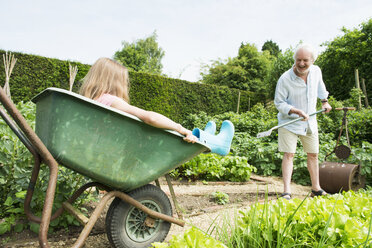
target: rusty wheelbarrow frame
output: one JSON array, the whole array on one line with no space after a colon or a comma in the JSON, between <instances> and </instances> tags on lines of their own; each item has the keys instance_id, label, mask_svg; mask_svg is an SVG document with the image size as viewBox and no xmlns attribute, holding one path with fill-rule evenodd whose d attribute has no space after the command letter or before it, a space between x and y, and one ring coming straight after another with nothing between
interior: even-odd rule
<instances>
[{"instance_id":1,"label":"rusty wheelbarrow frame","mask_svg":"<svg viewBox=\"0 0 372 248\"><path fill-rule=\"evenodd\" d=\"M65 202L61 208L52 213L52 208L55 195L56 186L59 167L58 163L38 136L28 124L22 115L11 100L7 96L2 87L0 87L0 101L6 110L7 114L0 106L0 115L30 152L34 158L34 164L29 185L27 191L24 204L24 211L30 221L40 223L39 236L38 235L40 247L50 247L47 237L50 222L58 217L66 210L72 213L79 221L85 225L77 240L72 247L82 247L93 227L108 201L115 197L119 198L123 201L141 210L153 219L160 219L170 223L176 224L183 227L185 223L182 218L168 174L166 174L166 178L179 219L151 210L139 202L123 192L115 190L107 186L97 182L91 182L86 184L81 187ZM41 218L32 214L30 205L36 183L42 162L49 167L49 180L43 209ZM91 187L96 187L107 191L89 218L82 216L78 210L73 208L72 204L84 191ZM155 179L157 186L161 186L157 179Z\"/></svg>"}]
</instances>

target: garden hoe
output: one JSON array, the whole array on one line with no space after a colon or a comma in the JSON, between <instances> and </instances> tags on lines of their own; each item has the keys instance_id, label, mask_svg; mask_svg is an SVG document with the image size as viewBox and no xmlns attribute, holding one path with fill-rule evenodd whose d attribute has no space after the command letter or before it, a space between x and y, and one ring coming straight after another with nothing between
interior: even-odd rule
<instances>
[{"instance_id":1,"label":"garden hoe","mask_svg":"<svg viewBox=\"0 0 372 248\"><path fill-rule=\"evenodd\" d=\"M290 124L301 120L303 119L303 117L299 117L290 121L274 127L267 131L263 132L257 134L257 138L259 138L266 137L271 135L272 131L279 128ZM321 109L309 115L310 116L312 116L325 111L325 109Z\"/></svg>"}]
</instances>

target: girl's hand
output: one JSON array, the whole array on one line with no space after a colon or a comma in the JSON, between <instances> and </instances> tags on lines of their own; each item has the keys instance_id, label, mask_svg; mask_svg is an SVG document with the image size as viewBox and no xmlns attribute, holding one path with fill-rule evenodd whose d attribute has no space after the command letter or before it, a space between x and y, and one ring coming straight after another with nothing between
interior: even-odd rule
<instances>
[{"instance_id":1,"label":"girl's hand","mask_svg":"<svg viewBox=\"0 0 372 248\"><path fill-rule=\"evenodd\" d=\"M198 138L197 137L193 135L191 131L185 128L180 125L178 132L186 137L182 138L187 142L194 143L198 141Z\"/></svg>"},{"instance_id":2,"label":"girl's hand","mask_svg":"<svg viewBox=\"0 0 372 248\"><path fill-rule=\"evenodd\" d=\"M183 139L188 142L193 143L197 142L198 140L198 138L192 134L193 133L189 130L188 129L186 133L184 133L185 137Z\"/></svg>"}]
</instances>

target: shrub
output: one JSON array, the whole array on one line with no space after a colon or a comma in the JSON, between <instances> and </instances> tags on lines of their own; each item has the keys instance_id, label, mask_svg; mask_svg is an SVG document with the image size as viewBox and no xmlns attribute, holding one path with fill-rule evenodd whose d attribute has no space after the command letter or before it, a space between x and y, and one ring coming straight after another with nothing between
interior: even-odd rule
<instances>
[{"instance_id":1,"label":"shrub","mask_svg":"<svg viewBox=\"0 0 372 248\"><path fill-rule=\"evenodd\" d=\"M144 109L158 112L167 116L174 120L179 122L192 113L196 113L203 111L213 114L217 114L236 110L240 93L240 110L245 111L249 109L251 104L253 105L261 100L258 96L251 92L205 84L193 83L187 81L160 76L152 74L130 71L130 82L131 86L130 93L131 103L134 105ZM43 90L49 87L56 87L65 89L69 89L69 63L78 67L78 71L75 80L73 91L77 92L81 85L81 82L91 66L77 62L73 62L20 53L13 53L18 60L11 75L10 85L13 102L28 101ZM2 62L0 65L0 81L4 81L5 75ZM6 51L0 50L1 57Z\"/></svg>"},{"instance_id":2,"label":"shrub","mask_svg":"<svg viewBox=\"0 0 372 248\"><path fill-rule=\"evenodd\" d=\"M221 180L236 181L248 181L252 172L255 171L255 167L248 165L247 158L238 156L229 156L222 157L222 156L210 153L211 154L201 154L172 171L172 175L175 177L182 177L187 178L191 180L195 180L197 179L202 180L217 181Z\"/></svg>"}]
</instances>

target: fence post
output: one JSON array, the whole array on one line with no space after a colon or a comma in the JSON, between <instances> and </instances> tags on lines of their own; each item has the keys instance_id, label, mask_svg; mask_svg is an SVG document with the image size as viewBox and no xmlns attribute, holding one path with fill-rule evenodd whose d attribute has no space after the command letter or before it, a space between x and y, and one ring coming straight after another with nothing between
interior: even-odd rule
<instances>
[{"instance_id":1,"label":"fence post","mask_svg":"<svg viewBox=\"0 0 372 248\"><path fill-rule=\"evenodd\" d=\"M359 76L358 69L355 69L355 76L356 88L359 89L360 89L359 78ZM358 99L359 97L358 102L358 108L360 111L361 107L361 98L359 95Z\"/></svg>"},{"instance_id":2,"label":"fence post","mask_svg":"<svg viewBox=\"0 0 372 248\"><path fill-rule=\"evenodd\" d=\"M369 106L367 93L366 89L365 80L363 77L361 81L362 87L362 89L365 96L365 107L368 108Z\"/></svg>"},{"instance_id":3,"label":"fence post","mask_svg":"<svg viewBox=\"0 0 372 248\"><path fill-rule=\"evenodd\" d=\"M240 100L240 96L241 94L239 89L238 93L238 97L237 110L236 112L239 113Z\"/></svg>"}]
</instances>

